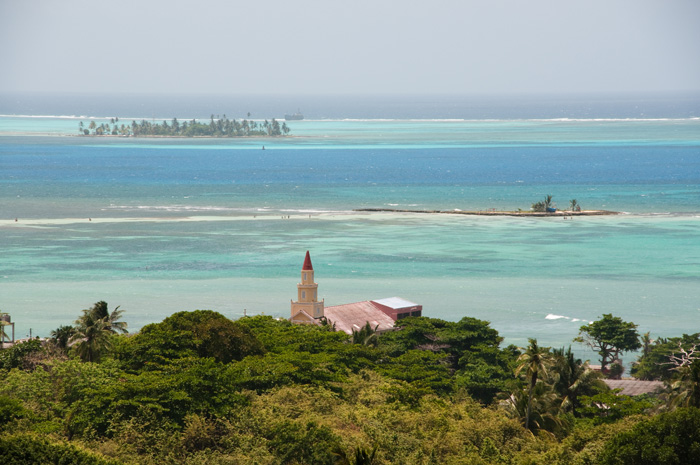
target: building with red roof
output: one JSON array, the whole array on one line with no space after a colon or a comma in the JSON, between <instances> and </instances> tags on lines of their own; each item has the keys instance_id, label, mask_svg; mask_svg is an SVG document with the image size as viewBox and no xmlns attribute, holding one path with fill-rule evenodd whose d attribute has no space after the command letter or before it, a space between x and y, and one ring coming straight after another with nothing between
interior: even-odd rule
<instances>
[{"instance_id":1,"label":"building with red roof","mask_svg":"<svg viewBox=\"0 0 700 465\"><path fill-rule=\"evenodd\" d=\"M290 321L294 323L320 325L324 320L334 326L336 330L343 331L349 334L358 331L368 323L372 328L381 333L395 329L395 321L410 316L422 316L422 306L399 297L394 297L327 307L324 300L318 301L318 284L314 282L314 271L308 250L302 268L302 276L301 283L297 284L298 292L297 300L291 302L291 314Z\"/></svg>"}]
</instances>

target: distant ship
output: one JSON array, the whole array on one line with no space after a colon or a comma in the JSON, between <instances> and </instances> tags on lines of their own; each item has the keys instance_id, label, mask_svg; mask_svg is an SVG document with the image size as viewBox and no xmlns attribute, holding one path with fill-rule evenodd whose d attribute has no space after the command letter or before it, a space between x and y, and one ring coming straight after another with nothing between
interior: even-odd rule
<instances>
[{"instance_id":1,"label":"distant ship","mask_svg":"<svg viewBox=\"0 0 700 465\"><path fill-rule=\"evenodd\" d=\"M303 120L304 118L303 114L299 113L301 112L297 112L293 114L285 114L285 119L286 121L295 120Z\"/></svg>"}]
</instances>

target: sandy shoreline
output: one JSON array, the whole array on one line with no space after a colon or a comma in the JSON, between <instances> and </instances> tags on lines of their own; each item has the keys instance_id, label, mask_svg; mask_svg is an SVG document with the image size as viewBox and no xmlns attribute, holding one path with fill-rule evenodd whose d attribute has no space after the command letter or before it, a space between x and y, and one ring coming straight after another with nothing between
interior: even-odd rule
<instances>
[{"instance_id":1,"label":"sandy shoreline","mask_svg":"<svg viewBox=\"0 0 700 465\"><path fill-rule=\"evenodd\" d=\"M226 215L201 215L183 211L181 216L174 212L168 215L120 216L94 216L90 218L84 217L0 219L0 227L4 228L19 227L38 228L62 225L110 223L194 222L280 221L299 220L320 220L325 221L346 220L350 218L379 221L395 218L436 218L442 215L446 219L450 216L501 218L513 217L528 218L556 218L563 219L575 217L616 217L621 216L647 218L668 218L685 217L700 218L700 213L686 213L682 214L666 213L632 213L603 210L584 210L580 212L559 211L552 213L542 213L527 211L520 212L512 211L412 210L377 208L330 211L305 211L255 212Z\"/></svg>"},{"instance_id":2,"label":"sandy shoreline","mask_svg":"<svg viewBox=\"0 0 700 465\"><path fill-rule=\"evenodd\" d=\"M218 222L261 221L320 220L324 221L345 220L349 218L372 220L383 220L392 218L425 218L429 216L450 215L477 216L494 218L503 217L518 217L527 218L531 217L548 218L587 217L624 215L626 213L600 210L589 210L578 212L565 212L547 213L496 211L470 211L412 210L370 208L350 210L305 212L268 212L248 213L229 215L200 215L184 212L181 216L176 213L160 216L110 216L98 217L32 218L0 219L0 227L36 228L82 224L176 222Z\"/></svg>"},{"instance_id":3,"label":"sandy shoreline","mask_svg":"<svg viewBox=\"0 0 700 465\"><path fill-rule=\"evenodd\" d=\"M515 211L484 210L476 211L450 210L415 210L397 209L375 208L368 208L364 209L355 209L354 212L375 212L398 213L415 213L468 215L483 216L505 216L528 217L558 217L581 216L596 216L617 215L622 214L621 212L602 210L561 211L551 212Z\"/></svg>"}]
</instances>

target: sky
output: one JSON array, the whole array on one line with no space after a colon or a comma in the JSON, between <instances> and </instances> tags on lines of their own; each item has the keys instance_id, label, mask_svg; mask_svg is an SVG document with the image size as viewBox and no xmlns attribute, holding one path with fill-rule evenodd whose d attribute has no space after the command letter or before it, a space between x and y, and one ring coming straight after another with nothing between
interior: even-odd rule
<instances>
[{"instance_id":1,"label":"sky","mask_svg":"<svg viewBox=\"0 0 700 465\"><path fill-rule=\"evenodd\" d=\"M700 91L700 3L696 0L591 0L585 1L525 0L390 0L267 0L263 2L230 0L123 0L112 2L73 0L0 0L0 92L169 93L248 94L495 94Z\"/></svg>"}]
</instances>

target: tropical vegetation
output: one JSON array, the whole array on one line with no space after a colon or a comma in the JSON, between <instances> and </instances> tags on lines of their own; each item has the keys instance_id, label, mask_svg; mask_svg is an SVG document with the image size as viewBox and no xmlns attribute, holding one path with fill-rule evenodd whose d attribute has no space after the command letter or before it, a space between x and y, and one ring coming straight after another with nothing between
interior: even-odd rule
<instances>
[{"instance_id":1,"label":"tropical vegetation","mask_svg":"<svg viewBox=\"0 0 700 465\"><path fill-rule=\"evenodd\" d=\"M534 212L548 212L551 207L552 209L553 201L552 203L553 198L552 195L546 195L543 200L532 204L531 209Z\"/></svg>"},{"instance_id":2,"label":"tropical vegetation","mask_svg":"<svg viewBox=\"0 0 700 465\"><path fill-rule=\"evenodd\" d=\"M224 115L220 117L212 115L208 123L195 119L181 122L175 117L169 123L165 120L161 123L151 122L144 120L138 122L134 120L129 124L119 123L119 118L112 118L109 123L97 124L93 119L86 128L83 120L79 124L79 133L83 135L93 135L102 136L106 135L125 136L202 137L247 137L256 136L275 137L289 134L290 130L285 121L281 123L273 118L270 122L266 119L261 123L254 120L244 119L240 121L234 119L230 120Z\"/></svg>"},{"instance_id":3,"label":"tropical vegetation","mask_svg":"<svg viewBox=\"0 0 700 465\"><path fill-rule=\"evenodd\" d=\"M0 350L0 449L5 463L119 464L505 464L682 463L700 453L700 362L696 361L697 335L652 342L636 366L642 368L665 356L672 366L663 374L669 387L663 395L630 397L608 389L601 373L575 357L571 348L542 347L532 338L526 347L502 346L502 338L487 322L467 317L455 322L418 316L397 321L400 330L379 334L370 324L348 335L329 326L293 325L288 321L263 315L233 320L211 310L178 312L133 334L127 333L122 310L101 301L82 311L74 325L60 325L46 342L34 339ZM631 327L622 324L622 334Z\"/></svg>"},{"instance_id":4,"label":"tropical vegetation","mask_svg":"<svg viewBox=\"0 0 700 465\"><path fill-rule=\"evenodd\" d=\"M614 364L612 371L613 376L618 377L622 372L621 353L640 349L642 346L636 324L623 321L620 317L615 317L611 314L603 314L602 318L589 324L580 327L579 335L574 341L583 343L596 350L601 357L601 369L604 374L608 372L610 363Z\"/></svg>"}]
</instances>

